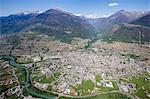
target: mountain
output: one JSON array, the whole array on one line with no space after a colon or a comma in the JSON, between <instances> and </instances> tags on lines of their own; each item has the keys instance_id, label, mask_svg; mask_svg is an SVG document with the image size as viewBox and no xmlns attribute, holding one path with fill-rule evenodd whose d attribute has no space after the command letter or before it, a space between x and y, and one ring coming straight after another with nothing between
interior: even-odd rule
<instances>
[{"instance_id":1,"label":"mountain","mask_svg":"<svg viewBox=\"0 0 150 99\"><path fill-rule=\"evenodd\" d=\"M28 20L36 16L37 15L32 13L30 14L18 13L20 14L14 14L7 17L1 17L1 29L0 34L9 34L19 32L25 27L27 26L25 24L26 20Z\"/></svg>"},{"instance_id":2,"label":"mountain","mask_svg":"<svg viewBox=\"0 0 150 99\"><path fill-rule=\"evenodd\" d=\"M108 38L106 39L111 38L111 39L116 41L131 42L138 42L139 40L139 35L141 35L142 40L143 44L145 42L150 42L150 28L148 27L143 26L139 25L130 24L124 23L126 24L122 24L114 25L111 31L112 32L107 33L105 36L105 38ZM139 34L140 33L142 34Z\"/></svg>"},{"instance_id":3,"label":"mountain","mask_svg":"<svg viewBox=\"0 0 150 99\"><path fill-rule=\"evenodd\" d=\"M142 33L142 41L145 42L149 41L150 29L150 19L149 21L150 13L148 12L145 13L141 12L130 12L123 10L118 11L110 16L109 17L92 19L86 18L81 16L77 16L71 13L63 11L59 9L50 9L42 13L40 12L35 13L31 13L25 12L4 17L0 17L1 23L1 29L0 34L9 34L23 32L28 32L43 33L50 36L54 36L57 40L58 39L69 42L73 37L90 38L96 35L95 32L96 30L96 33L100 33L105 36L110 37L117 40L124 41L137 41L138 39L138 34L140 30Z\"/></svg>"},{"instance_id":4,"label":"mountain","mask_svg":"<svg viewBox=\"0 0 150 99\"><path fill-rule=\"evenodd\" d=\"M38 14L37 13L35 14L31 13L27 14L21 14L11 15L7 17L1 17L1 26L2 26L0 34L6 34L22 32L30 32L30 31L34 32L43 33L48 35L53 36L57 38L65 38L63 37L69 38L76 37L87 38L92 37L92 34L94 31L93 27L85 20L84 19L67 12L63 11L59 9L50 9L42 13Z\"/></svg>"},{"instance_id":5,"label":"mountain","mask_svg":"<svg viewBox=\"0 0 150 99\"><path fill-rule=\"evenodd\" d=\"M117 12L110 16L106 19L106 22L113 24L127 23L132 21L140 17L143 13L141 12L130 12L123 10L121 10Z\"/></svg>"},{"instance_id":6,"label":"mountain","mask_svg":"<svg viewBox=\"0 0 150 99\"><path fill-rule=\"evenodd\" d=\"M143 16L138 19L137 19L130 23L133 24L134 24L146 26L150 27L150 13L147 14Z\"/></svg>"},{"instance_id":7,"label":"mountain","mask_svg":"<svg viewBox=\"0 0 150 99\"><path fill-rule=\"evenodd\" d=\"M99 18L98 21L97 20L93 26L97 26L94 28L97 28L97 31L99 31L103 33L107 33L110 32L114 25L117 24L128 23L133 21L137 19L143 15L143 12L134 12L136 11L132 12L130 12L123 10L119 10L121 11L118 11L110 16L105 18Z\"/></svg>"},{"instance_id":8,"label":"mountain","mask_svg":"<svg viewBox=\"0 0 150 99\"><path fill-rule=\"evenodd\" d=\"M107 18L101 22L99 30L100 31L104 32L104 39L112 38L112 40L114 40L126 42L138 42L139 38L139 32L141 32L142 42L150 42L150 27L145 27L148 26L149 26L150 22L150 17L148 13L149 12L142 13L144 12L129 12L122 10L120 11L119 11Z\"/></svg>"}]
</instances>

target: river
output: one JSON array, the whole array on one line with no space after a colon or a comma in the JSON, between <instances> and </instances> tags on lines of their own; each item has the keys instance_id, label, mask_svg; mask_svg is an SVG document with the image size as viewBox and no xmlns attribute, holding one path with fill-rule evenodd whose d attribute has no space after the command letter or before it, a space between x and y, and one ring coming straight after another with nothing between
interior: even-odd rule
<instances>
[{"instance_id":1,"label":"river","mask_svg":"<svg viewBox=\"0 0 150 99\"><path fill-rule=\"evenodd\" d=\"M41 91L40 89L35 88L32 84L30 80L30 74L28 68L21 64L16 63L15 58L14 57L10 55L4 56L0 55L0 60L4 60L9 61L9 64L15 68L20 68L24 70L26 72L24 73L23 73L25 77L25 82L24 89L27 93L29 95L40 98L45 99L54 99L58 97L57 95L53 95L52 93L49 93L45 91Z\"/></svg>"}]
</instances>

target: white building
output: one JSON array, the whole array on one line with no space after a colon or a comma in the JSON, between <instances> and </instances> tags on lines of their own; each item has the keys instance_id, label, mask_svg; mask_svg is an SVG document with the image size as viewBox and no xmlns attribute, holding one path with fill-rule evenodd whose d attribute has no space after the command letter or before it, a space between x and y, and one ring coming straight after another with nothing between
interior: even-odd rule
<instances>
[{"instance_id":1,"label":"white building","mask_svg":"<svg viewBox=\"0 0 150 99\"><path fill-rule=\"evenodd\" d=\"M121 87L121 88L124 92L128 92L128 87L124 85L119 86Z\"/></svg>"},{"instance_id":2,"label":"white building","mask_svg":"<svg viewBox=\"0 0 150 99\"><path fill-rule=\"evenodd\" d=\"M113 89L113 86L112 82L106 82L105 86L108 87L112 87Z\"/></svg>"}]
</instances>

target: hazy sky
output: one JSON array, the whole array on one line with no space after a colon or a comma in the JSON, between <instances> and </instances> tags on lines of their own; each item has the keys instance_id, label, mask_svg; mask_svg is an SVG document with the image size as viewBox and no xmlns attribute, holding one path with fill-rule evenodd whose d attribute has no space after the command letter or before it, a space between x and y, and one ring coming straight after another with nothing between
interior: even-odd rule
<instances>
[{"instance_id":1,"label":"hazy sky","mask_svg":"<svg viewBox=\"0 0 150 99\"><path fill-rule=\"evenodd\" d=\"M81 14L85 15L92 14L110 14L115 12L116 11L120 10L135 11L146 11L150 10L150 0L0 0L0 16L2 16L16 13L24 11L31 11L40 10L44 11L51 8L59 8L63 10L77 14Z\"/></svg>"}]
</instances>

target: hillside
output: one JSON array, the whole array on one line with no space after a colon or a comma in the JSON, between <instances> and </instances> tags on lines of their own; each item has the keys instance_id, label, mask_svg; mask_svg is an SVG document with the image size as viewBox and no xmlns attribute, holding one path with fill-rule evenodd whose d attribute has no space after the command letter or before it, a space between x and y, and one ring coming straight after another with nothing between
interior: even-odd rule
<instances>
[{"instance_id":1,"label":"hillside","mask_svg":"<svg viewBox=\"0 0 150 99\"><path fill-rule=\"evenodd\" d=\"M149 42L150 34L150 27L149 29L150 21L150 16L149 12L129 12L124 10L120 10L110 16L109 17L96 19L90 20L89 21L96 29L97 32L102 35L102 38L108 40L109 38L113 38L111 39L117 41L130 42L138 42L139 38L139 32L141 32L142 42Z\"/></svg>"},{"instance_id":2,"label":"hillside","mask_svg":"<svg viewBox=\"0 0 150 99\"><path fill-rule=\"evenodd\" d=\"M150 27L150 13L138 19L133 21L133 22L130 23L135 24L136 24Z\"/></svg>"},{"instance_id":3,"label":"hillside","mask_svg":"<svg viewBox=\"0 0 150 99\"><path fill-rule=\"evenodd\" d=\"M9 34L21 32L35 32L42 33L46 34L50 36L53 36L60 39L70 39L73 37L89 38L93 36L92 35L93 31L94 31L92 26L85 20L79 17L67 12L57 9L51 9L44 12L45 13L37 14L23 14L11 15L7 17L1 17L1 21L2 29L0 33L1 34Z\"/></svg>"},{"instance_id":4,"label":"hillside","mask_svg":"<svg viewBox=\"0 0 150 99\"><path fill-rule=\"evenodd\" d=\"M137 19L143 15L143 13L141 12L131 12L123 10L122 10L115 12L115 13L108 17L104 18L94 19L96 20L94 24L92 24L97 30L99 32L106 33L110 32L114 25L118 24L127 23L131 22Z\"/></svg>"},{"instance_id":5,"label":"hillside","mask_svg":"<svg viewBox=\"0 0 150 99\"><path fill-rule=\"evenodd\" d=\"M111 32L108 33L106 37L108 38L111 37L112 39L113 40L127 42L138 42L139 40L139 33L141 33L141 40L143 43L146 42L150 42L150 28L144 26L131 24L118 24L120 25L116 25L112 28Z\"/></svg>"},{"instance_id":6,"label":"hillside","mask_svg":"<svg viewBox=\"0 0 150 99\"><path fill-rule=\"evenodd\" d=\"M107 36L107 38L112 37L116 40L130 42L134 41L138 41L138 34L140 30L142 33L142 41L145 42L149 41L150 30L149 25L150 27L150 22L149 18L150 16L149 12L131 12L123 10L118 11L110 16L109 17L92 19L88 19L84 17L79 16L75 16L74 14L60 10L61 9L50 9L42 13L25 13L15 14L5 17L1 17L1 29L0 34L10 34L17 33L32 32L40 34L45 34L49 36L52 36L64 42L71 42L72 38L77 37L84 38L82 39L88 38L92 38L96 36L96 33Z\"/></svg>"}]
</instances>

